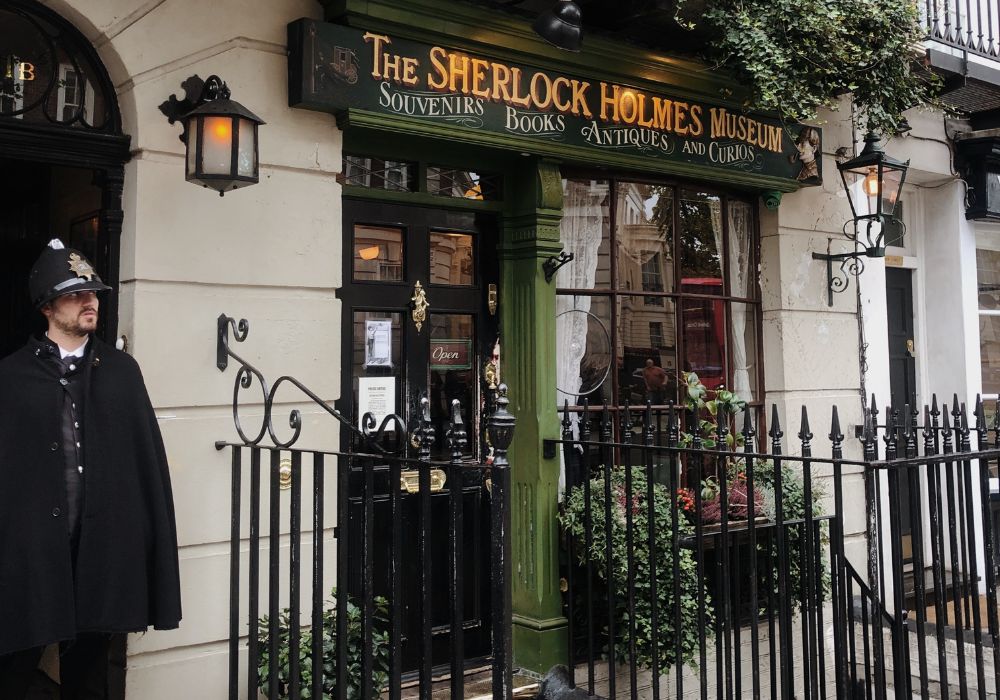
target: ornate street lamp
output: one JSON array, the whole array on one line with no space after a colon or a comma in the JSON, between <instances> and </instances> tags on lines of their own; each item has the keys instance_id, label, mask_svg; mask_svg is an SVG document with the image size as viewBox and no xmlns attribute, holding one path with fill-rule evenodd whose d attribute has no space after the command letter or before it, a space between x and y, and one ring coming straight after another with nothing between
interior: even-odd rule
<instances>
[{"instance_id":1,"label":"ornate street lamp","mask_svg":"<svg viewBox=\"0 0 1000 700\"><path fill-rule=\"evenodd\" d=\"M580 51L582 43L582 28L581 11L578 5L571 0L558 0L556 4L549 10L541 14L532 25L533 30L541 37L555 46L564 50L576 52Z\"/></svg>"},{"instance_id":2,"label":"ornate street lamp","mask_svg":"<svg viewBox=\"0 0 1000 700\"><path fill-rule=\"evenodd\" d=\"M833 294L845 291L849 281L848 274L856 276L865 270L862 258L885 258L885 235L888 227L893 226L902 229L903 225L897 215L897 205L909 164L888 156L880 145L880 139L872 131L865 136L865 145L861 153L854 158L837 164L852 212L852 219L844 224L844 236L855 244L855 252L830 254L829 242L827 254L813 253L813 258L827 262L828 305L833 306ZM840 261L840 274L834 275L833 261Z\"/></svg>"},{"instance_id":3,"label":"ornate street lamp","mask_svg":"<svg viewBox=\"0 0 1000 700\"><path fill-rule=\"evenodd\" d=\"M182 83L188 95L183 101L173 96L159 108L167 116L170 123L180 120L185 128L180 138L186 144L186 180L218 191L221 197L225 191L258 183L259 177L258 126L265 123L241 104L232 100L229 88L218 76L213 75L203 82L195 75ZM198 95L196 99L189 98L194 92Z\"/></svg>"}]
</instances>

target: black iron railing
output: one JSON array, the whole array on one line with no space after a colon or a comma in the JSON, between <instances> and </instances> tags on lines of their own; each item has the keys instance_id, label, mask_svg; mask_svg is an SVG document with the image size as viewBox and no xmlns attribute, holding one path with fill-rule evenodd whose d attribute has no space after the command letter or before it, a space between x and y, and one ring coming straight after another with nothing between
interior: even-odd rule
<instances>
[{"instance_id":1,"label":"black iron railing","mask_svg":"<svg viewBox=\"0 0 1000 700\"><path fill-rule=\"evenodd\" d=\"M834 408L827 455L815 456L807 412L803 408L796 455L785 454L777 410L772 410L768 449L757 451L755 430L748 411L737 433L721 407L710 432L684 432L681 423L694 424L692 413L673 409L618 412L617 426L611 410L564 412L562 440L568 487L562 511L566 551L566 613L571 625L568 662L582 688L607 697L795 698L996 696L1000 667L996 567L987 472L1000 458L1000 430L986 425L981 403L975 409L975 429L970 431L964 405L940 412L935 400L920 424L908 406L878 426L874 403L866 412L861 460L843 459L844 437Z\"/></svg>"},{"instance_id":2,"label":"black iron railing","mask_svg":"<svg viewBox=\"0 0 1000 700\"><path fill-rule=\"evenodd\" d=\"M984 57L997 58L1000 54L1000 3L996 0L925 0L920 6L928 38Z\"/></svg>"},{"instance_id":3,"label":"black iron railing","mask_svg":"<svg viewBox=\"0 0 1000 700\"><path fill-rule=\"evenodd\" d=\"M217 442L215 447L231 451L231 522L229 698L317 698L401 698L404 681L413 678L420 698L431 698L435 677L450 673L450 698L463 698L467 657L462 630L469 626L464 572L475 563L466 558L464 528L472 529L467 483L484 486L485 494L476 489L475 503L488 499L488 629L483 631L492 668L492 698L510 700L512 692L510 569L510 467L506 457L514 426L505 385L499 387L487 428L494 453L489 463L470 461L458 401L453 402L449 429L443 437L450 449L451 461L431 461L431 448L437 439L426 396L412 426L391 414L378 427L370 414L363 417L361 429L292 377L282 376L270 386L261 372L229 349L230 329L239 343L246 339L249 324L222 315L218 323L218 368L225 371L231 357L238 363L232 406L239 442ZM288 422L292 437L282 440L274 420L276 390L290 383L336 420L344 450L311 450L295 447L303 428L300 412L292 410ZM265 409L259 426L248 433L240 419L239 398L258 383ZM327 600L328 548L332 548L336 566L334 600ZM404 526L404 496L412 499L406 512L415 515L415 533ZM336 522L333 545L327 543L328 510ZM328 482L335 479L336 501L328 504ZM448 632L448 649L441 651L442 629ZM245 569L241 560L243 546L249 547ZM417 600L408 610L403 601ZM447 590L444 605L439 590Z\"/></svg>"}]
</instances>

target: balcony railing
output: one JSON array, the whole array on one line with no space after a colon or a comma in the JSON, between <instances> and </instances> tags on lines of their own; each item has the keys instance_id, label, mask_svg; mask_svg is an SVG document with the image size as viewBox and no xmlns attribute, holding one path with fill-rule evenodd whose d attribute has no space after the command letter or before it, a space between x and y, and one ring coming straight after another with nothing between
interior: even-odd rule
<instances>
[{"instance_id":1,"label":"balcony railing","mask_svg":"<svg viewBox=\"0 0 1000 700\"><path fill-rule=\"evenodd\" d=\"M1000 0L923 0L921 10L929 39L978 55L995 59L1000 58Z\"/></svg>"}]
</instances>

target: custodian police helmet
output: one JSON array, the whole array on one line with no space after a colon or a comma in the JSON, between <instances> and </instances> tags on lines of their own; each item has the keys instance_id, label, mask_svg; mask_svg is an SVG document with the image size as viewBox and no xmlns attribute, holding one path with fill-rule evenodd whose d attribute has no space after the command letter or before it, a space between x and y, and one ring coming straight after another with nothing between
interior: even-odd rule
<instances>
[{"instance_id":1,"label":"custodian police helmet","mask_svg":"<svg viewBox=\"0 0 1000 700\"><path fill-rule=\"evenodd\" d=\"M59 296L70 293L84 291L106 291L112 289L103 283L93 266L79 251L65 247L59 239L53 239L41 254L31 270L29 278L29 292L33 304L38 308Z\"/></svg>"}]
</instances>

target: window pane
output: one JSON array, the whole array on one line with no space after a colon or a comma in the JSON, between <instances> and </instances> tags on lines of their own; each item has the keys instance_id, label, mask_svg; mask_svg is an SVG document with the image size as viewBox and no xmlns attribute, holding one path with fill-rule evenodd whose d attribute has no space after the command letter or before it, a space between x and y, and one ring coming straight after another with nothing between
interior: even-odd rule
<instances>
[{"instance_id":1,"label":"window pane","mask_svg":"<svg viewBox=\"0 0 1000 700\"><path fill-rule=\"evenodd\" d=\"M387 160L345 154L343 158L343 166L344 184L398 192L413 192L417 190L416 183L416 164L410 162Z\"/></svg>"},{"instance_id":2,"label":"window pane","mask_svg":"<svg viewBox=\"0 0 1000 700\"><path fill-rule=\"evenodd\" d=\"M458 398L461 405L463 423L469 438L465 453L472 454L477 448L477 415L469 411L478 405L478 382L473 341L475 337L474 317L469 314L433 314L429 315L430 325L430 375L429 380L432 421L439 437L432 449L432 459L450 460L451 450L443 438L450 427L451 401Z\"/></svg>"},{"instance_id":3,"label":"window pane","mask_svg":"<svg viewBox=\"0 0 1000 700\"><path fill-rule=\"evenodd\" d=\"M659 406L670 399L676 400L677 374L675 331L674 299L656 298L653 304L648 303L646 296L618 296L617 334L618 344L618 405L624 405L626 401L632 405L642 405L648 400Z\"/></svg>"},{"instance_id":4,"label":"window pane","mask_svg":"<svg viewBox=\"0 0 1000 700\"><path fill-rule=\"evenodd\" d=\"M1000 316L980 315L980 337L983 393L990 394L1000 393Z\"/></svg>"},{"instance_id":5,"label":"window pane","mask_svg":"<svg viewBox=\"0 0 1000 700\"><path fill-rule=\"evenodd\" d=\"M731 390L746 402L755 402L761 400L758 383L759 370L758 357L756 306L734 302L730 304L730 316L729 320L732 362L732 375Z\"/></svg>"},{"instance_id":6,"label":"window pane","mask_svg":"<svg viewBox=\"0 0 1000 700\"><path fill-rule=\"evenodd\" d=\"M394 227L379 227L355 224L353 246L354 251L353 264L354 279L361 281L400 281L402 277L403 245L403 229Z\"/></svg>"},{"instance_id":7,"label":"window pane","mask_svg":"<svg viewBox=\"0 0 1000 700\"><path fill-rule=\"evenodd\" d=\"M728 204L728 217L729 239L728 262L729 273L728 278L730 292L732 296L744 298L757 298L757 290L754 285L755 271L753 263L753 207L747 202L731 200Z\"/></svg>"},{"instance_id":8,"label":"window pane","mask_svg":"<svg viewBox=\"0 0 1000 700\"><path fill-rule=\"evenodd\" d=\"M437 166L427 166L427 188L429 193L435 195L485 201L498 201L501 197L501 176L494 174L485 174L470 170L450 168Z\"/></svg>"},{"instance_id":9,"label":"window pane","mask_svg":"<svg viewBox=\"0 0 1000 700\"><path fill-rule=\"evenodd\" d=\"M695 372L707 388L714 390L725 383L725 343L724 302L707 299L683 299L682 304L684 356L683 369L689 372Z\"/></svg>"},{"instance_id":10,"label":"window pane","mask_svg":"<svg viewBox=\"0 0 1000 700\"><path fill-rule=\"evenodd\" d=\"M567 399L572 405L579 405L585 397L593 404L600 404L604 399L613 404L612 382L610 372L612 358L610 297L600 296L588 296L556 295L557 400L561 406Z\"/></svg>"},{"instance_id":11,"label":"window pane","mask_svg":"<svg viewBox=\"0 0 1000 700\"><path fill-rule=\"evenodd\" d=\"M977 255L979 307L982 310L991 310L1000 309L1000 251L977 248Z\"/></svg>"},{"instance_id":12,"label":"window pane","mask_svg":"<svg viewBox=\"0 0 1000 700\"><path fill-rule=\"evenodd\" d=\"M474 281L473 237L469 234L436 232L430 234L430 282L434 284L461 285L472 285Z\"/></svg>"},{"instance_id":13,"label":"window pane","mask_svg":"<svg viewBox=\"0 0 1000 700\"><path fill-rule=\"evenodd\" d=\"M618 284L619 290L660 292L673 291L673 196L671 188L635 183L618 183L617 188L616 221Z\"/></svg>"},{"instance_id":14,"label":"window pane","mask_svg":"<svg viewBox=\"0 0 1000 700\"><path fill-rule=\"evenodd\" d=\"M689 191L682 191L680 206L680 231L681 283L683 292L723 295L721 260L721 250L723 243L723 226L721 202L718 196Z\"/></svg>"},{"instance_id":15,"label":"window pane","mask_svg":"<svg viewBox=\"0 0 1000 700\"><path fill-rule=\"evenodd\" d=\"M609 185L607 181L563 180L563 214L560 224L560 238L564 251L574 255L574 259L559 269L555 278L557 288L574 289L609 289L611 284L610 252Z\"/></svg>"}]
</instances>

